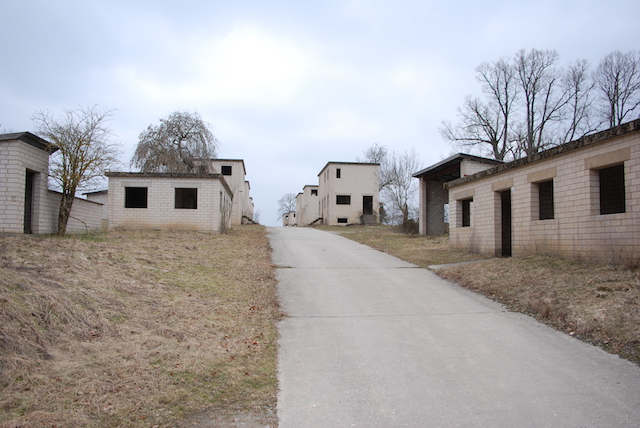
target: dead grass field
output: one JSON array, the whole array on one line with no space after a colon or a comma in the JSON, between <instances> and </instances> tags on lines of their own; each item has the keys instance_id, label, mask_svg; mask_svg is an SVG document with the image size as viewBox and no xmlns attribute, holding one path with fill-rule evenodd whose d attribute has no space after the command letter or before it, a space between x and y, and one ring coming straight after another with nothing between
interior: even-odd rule
<instances>
[{"instance_id":1,"label":"dead grass field","mask_svg":"<svg viewBox=\"0 0 640 428\"><path fill-rule=\"evenodd\" d=\"M441 276L504 304L511 310L526 313L558 329L640 364L640 269L615 266L544 256L523 258L492 259L479 263L466 264L437 270ZM385 252L422 267L470 260L479 256L450 250L445 236L434 238L396 233L389 227L354 227L330 229L347 237Z\"/></svg>"},{"instance_id":2,"label":"dead grass field","mask_svg":"<svg viewBox=\"0 0 640 428\"><path fill-rule=\"evenodd\" d=\"M276 426L276 322L281 316L276 298L276 282L264 227L248 226L231 231L227 236L188 232L130 231L66 237L17 235L0 237L0 427L162 427L191 426L206 419L213 427L246 413L263 425Z\"/></svg>"}]
</instances>

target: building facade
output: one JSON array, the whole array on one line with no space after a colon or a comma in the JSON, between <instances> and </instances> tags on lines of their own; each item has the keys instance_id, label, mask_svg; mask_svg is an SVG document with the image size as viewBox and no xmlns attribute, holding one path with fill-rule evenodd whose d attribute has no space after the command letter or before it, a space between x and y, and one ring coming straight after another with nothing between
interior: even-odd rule
<instances>
[{"instance_id":1,"label":"building facade","mask_svg":"<svg viewBox=\"0 0 640 428\"><path fill-rule=\"evenodd\" d=\"M231 220L231 225L238 225L253 221L254 213L254 208L253 201L250 195L250 183L246 179L246 170L244 161L237 159L211 159L209 172L221 174L227 183L233 194L233 206Z\"/></svg>"},{"instance_id":2,"label":"building facade","mask_svg":"<svg viewBox=\"0 0 640 428\"><path fill-rule=\"evenodd\" d=\"M301 193L298 194L296 198L296 203L297 225L302 226L308 226L320 221L319 201L318 190L318 185L306 185Z\"/></svg>"},{"instance_id":3,"label":"building facade","mask_svg":"<svg viewBox=\"0 0 640 428\"><path fill-rule=\"evenodd\" d=\"M208 232L221 232L231 227L233 193L221 174L188 174L154 173L111 172L106 174L109 179L108 202L108 229L160 229L193 230Z\"/></svg>"},{"instance_id":4,"label":"building facade","mask_svg":"<svg viewBox=\"0 0 640 428\"><path fill-rule=\"evenodd\" d=\"M640 119L545 151L531 157L521 159L445 183L449 191L450 227L450 242L452 247L498 256L545 254L624 264L637 264L640 259Z\"/></svg>"},{"instance_id":5,"label":"building facade","mask_svg":"<svg viewBox=\"0 0 640 428\"><path fill-rule=\"evenodd\" d=\"M445 220L447 204L449 199L448 191L443 185L444 183L485 170L502 163L501 161L461 153L450 157L432 166L413 174L414 177L419 179L419 231L420 235L439 236L448 232L448 224Z\"/></svg>"},{"instance_id":6,"label":"building facade","mask_svg":"<svg viewBox=\"0 0 640 428\"><path fill-rule=\"evenodd\" d=\"M379 204L379 163L328 162L318 175L319 181L318 189L319 205L319 212L323 225L372 224L377 224L377 208Z\"/></svg>"},{"instance_id":7,"label":"building facade","mask_svg":"<svg viewBox=\"0 0 640 428\"><path fill-rule=\"evenodd\" d=\"M31 133L24 132L0 135L0 232L17 233L51 234L57 231L59 208L62 194L48 189L49 155L55 152L56 148L47 141ZM67 233L79 233L101 231L103 226L102 217L103 204L75 197L67 227Z\"/></svg>"}]
</instances>

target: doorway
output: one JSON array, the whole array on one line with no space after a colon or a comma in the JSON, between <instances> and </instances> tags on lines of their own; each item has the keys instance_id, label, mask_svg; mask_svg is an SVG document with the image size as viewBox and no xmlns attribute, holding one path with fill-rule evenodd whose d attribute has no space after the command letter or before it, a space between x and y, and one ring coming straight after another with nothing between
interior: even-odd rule
<instances>
[{"instance_id":1,"label":"doorway","mask_svg":"<svg viewBox=\"0 0 640 428\"><path fill-rule=\"evenodd\" d=\"M511 189L500 192L501 200L501 255L504 257L512 257L512 220L511 197Z\"/></svg>"},{"instance_id":2,"label":"doorway","mask_svg":"<svg viewBox=\"0 0 640 428\"><path fill-rule=\"evenodd\" d=\"M32 222L33 224L33 207L34 189L34 185L36 173L31 171L26 170L26 174L24 214L24 234L33 234Z\"/></svg>"},{"instance_id":3,"label":"doorway","mask_svg":"<svg viewBox=\"0 0 640 428\"><path fill-rule=\"evenodd\" d=\"M373 196L363 196L363 214L366 215L372 215L373 213Z\"/></svg>"}]
</instances>

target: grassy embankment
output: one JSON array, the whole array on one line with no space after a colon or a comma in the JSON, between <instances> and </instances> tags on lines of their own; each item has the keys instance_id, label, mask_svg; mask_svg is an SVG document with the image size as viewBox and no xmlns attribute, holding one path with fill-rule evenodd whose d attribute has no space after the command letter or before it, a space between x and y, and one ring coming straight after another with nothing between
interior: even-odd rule
<instances>
[{"instance_id":1,"label":"grassy embankment","mask_svg":"<svg viewBox=\"0 0 640 428\"><path fill-rule=\"evenodd\" d=\"M0 237L0 427L61 427L66 426L103 427L113 426L144 427L180 425L193 416L206 414L210 421L247 413L266 424L275 424L276 376L276 321L281 317L275 295L276 282L264 227L248 226L231 231L227 236L189 232L129 231L65 237L19 235Z\"/></svg>"}]
</instances>

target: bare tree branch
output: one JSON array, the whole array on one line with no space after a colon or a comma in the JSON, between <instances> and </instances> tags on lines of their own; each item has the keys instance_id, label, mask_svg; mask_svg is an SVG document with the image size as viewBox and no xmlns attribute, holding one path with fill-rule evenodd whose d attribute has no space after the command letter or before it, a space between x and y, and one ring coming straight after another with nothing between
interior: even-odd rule
<instances>
[{"instance_id":1,"label":"bare tree branch","mask_svg":"<svg viewBox=\"0 0 640 428\"><path fill-rule=\"evenodd\" d=\"M57 234L61 235L65 234L75 195L77 191L84 189L93 184L95 179L102 177L105 172L118 164L119 145L111 142L113 136L111 130L106 124L114 114L113 110L101 111L95 106L88 108L81 108L77 110L65 110L61 118L55 118L50 112L39 110L31 117L36 125L38 134L53 143L58 150L50 157L49 175L60 188L62 195L59 211Z\"/></svg>"}]
</instances>

